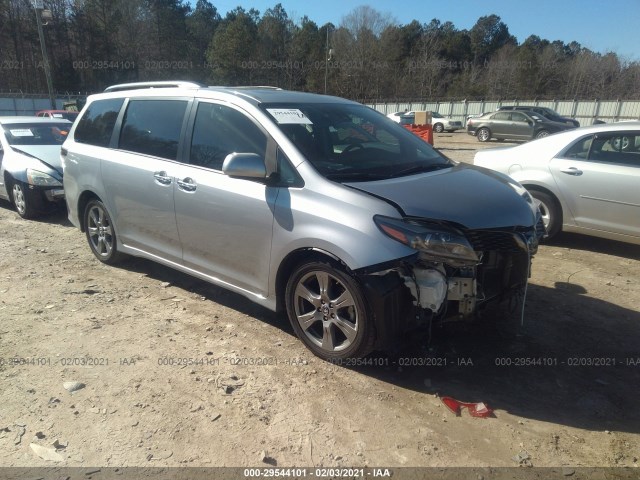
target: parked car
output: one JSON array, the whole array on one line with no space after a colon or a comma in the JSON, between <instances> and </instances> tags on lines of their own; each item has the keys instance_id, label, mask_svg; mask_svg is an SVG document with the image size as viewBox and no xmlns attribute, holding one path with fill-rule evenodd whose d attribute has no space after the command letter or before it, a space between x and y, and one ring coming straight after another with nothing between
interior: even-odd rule
<instances>
[{"instance_id":1,"label":"parked car","mask_svg":"<svg viewBox=\"0 0 640 480\"><path fill-rule=\"evenodd\" d=\"M0 117L0 197L12 202L19 215L24 218L31 218L49 210L53 205L64 200L60 152L61 146L65 139L72 124L68 120L13 116L11 117Z\"/></svg>"},{"instance_id":2,"label":"parked car","mask_svg":"<svg viewBox=\"0 0 640 480\"><path fill-rule=\"evenodd\" d=\"M454 120L449 117L445 117L437 112L430 112L432 117L431 125L433 126L433 132L440 133L444 131L452 132L456 130L464 129L462 122ZM406 112L396 112L386 115L397 123L404 124L411 124L415 123L415 111L410 111Z\"/></svg>"},{"instance_id":3,"label":"parked car","mask_svg":"<svg viewBox=\"0 0 640 480\"><path fill-rule=\"evenodd\" d=\"M111 87L104 93L91 96L63 146L64 182L70 221L84 232L94 256L110 265L126 254L145 257L239 293L269 309L286 311L296 334L314 354L326 359L360 357L375 349L384 349L417 323L474 317L492 302L520 297L526 286L531 259L543 230L540 214L526 190L506 176L468 165L453 163L410 132L363 105L340 98L262 87L207 87L181 82L155 82Z\"/></svg>"},{"instance_id":4,"label":"parked car","mask_svg":"<svg viewBox=\"0 0 640 480\"><path fill-rule=\"evenodd\" d=\"M499 111L486 114L480 117L467 119L467 130L468 134L476 136L480 142L486 142L494 138L500 140L531 140L535 138L542 138L554 133L573 128L573 127L563 123L553 122L544 117L533 112L513 111Z\"/></svg>"},{"instance_id":5,"label":"parked car","mask_svg":"<svg viewBox=\"0 0 640 480\"><path fill-rule=\"evenodd\" d=\"M432 116L432 120L433 132L440 133L444 131L451 132L462 129L464 128L461 121L454 120L449 117L445 117L437 112L431 112Z\"/></svg>"},{"instance_id":6,"label":"parked car","mask_svg":"<svg viewBox=\"0 0 640 480\"><path fill-rule=\"evenodd\" d=\"M521 105L517 106L502 106L498 108L498 111L509 111L513 110L534 112L545 117L546 118L551 121L561 123L565 123L574 127L580 127L580 123L573 119L561 116L558 113L551 109L546 107L532 106L524 106Z\"/></svg>"},{"instance_id":7,"label":"parked car","mask_svg":"<svg viewBox=\"0 0 640 480\"><path fill-rule=\"evenodd\" d=\"M640 146L640 122L621 122L585 127L557 134L531 143L510 148L481 150L475 156L474 163L507 174L527 188L540 207L550 237L563 230L633 243L640 244Z\"/></svg>"},{"instance_id":8,"label":"parked car","mask_svg":"<svg viewBox=\"0 0 640 480\"><path fill-rule=\"evenodd\" d=\"M36 117L41 117L59 119L64 119L68 120L72 122L75 121L79 114L80 113L76 111L58 110L43 110L36 112Z\"/></svg>"},{"instance_id":9,"label":"parked car","mask_svg":"<svg viewBox=\"0 0 640 480\"><path fill-rule=\"evenodd\" d=\"M415 111L402 111L398 112L394 112L386 116L395 122L403 125L407 124L409 125L415 123Z\"/></svg>"}]
</instances>

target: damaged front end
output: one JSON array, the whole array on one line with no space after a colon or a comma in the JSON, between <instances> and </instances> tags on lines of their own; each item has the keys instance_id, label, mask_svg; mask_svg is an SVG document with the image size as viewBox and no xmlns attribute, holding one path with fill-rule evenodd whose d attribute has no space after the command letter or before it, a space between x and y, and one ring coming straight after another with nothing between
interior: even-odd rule
<instances>
[{"instance_id":1,"label":"damaged front end","mask_svg":"<svg viewBox=\"0 0 640 480\"><path fill-rule=\"evenodd\" d=\"M409 218L403 220L376 215L374 219L382 233L416 250L416 254L374 271L369 270L363 275L364 283L370 290L377 327L385 335L394 336L424 322L477 318L487 305L503 301L523 300L529 276L532 256L537 252L538 242L545 233L541 218L537 218L535 227L516 227L501 229L464 229L445 224Z\"/></svg>"}]
</instances>

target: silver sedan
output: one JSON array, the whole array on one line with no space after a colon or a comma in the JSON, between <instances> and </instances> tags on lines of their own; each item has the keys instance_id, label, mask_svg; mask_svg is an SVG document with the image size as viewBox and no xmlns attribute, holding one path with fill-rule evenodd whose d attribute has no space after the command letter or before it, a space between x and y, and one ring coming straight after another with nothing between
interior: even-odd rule
<instances>
[{"instance_id":1,"label":"silver sedan","mask_svg":"<svg viewBox=\"0 0 640 480\"><path fill-rule=\"evenodd\" d=\"M632 243L640 245L640 122L622 122L618 123L585 127L561 133L516 147L484 150L475 154L474 164L507 174L527 188L539 204L549 236L553 236L562 230Z\"/></svg>"},{"instance_id":2,"label":"silver sedan","mask_svg":"<svg viewBox=\"0 0 640 480\"><path fill-rule=\"evenodd\" d=\"M19 215L24 218L31 218L49 210L56 204L63 202L64 194L62 179L62 167L60 157L61 145L73 123L61 118L43 118L20 116L8 117L0 117L0 198L8 200L14 205Z\"/></svg>"}]
</instances>

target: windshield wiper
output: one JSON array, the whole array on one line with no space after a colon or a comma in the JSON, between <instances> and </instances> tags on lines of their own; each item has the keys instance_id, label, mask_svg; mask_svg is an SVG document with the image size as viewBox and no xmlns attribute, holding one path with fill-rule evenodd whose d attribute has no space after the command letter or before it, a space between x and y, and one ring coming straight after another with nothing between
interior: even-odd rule
<instances>
[{"instance_id":1,"label":"windshield wiper","mask_svg":"<svg viewBox=\"0 0 640 480\"><path fill-rule=\"evenodd\" d=\"M452 167L455 166L452 164L433 164L429 165L415 165L399 171L392 174L388 177L391 178L400 177L418 173L424 173Z\"/></svg>"},{"instance_id":2,"label":"windshield wiper","mask_svg":"<svg viewBox=\"0 0 640 480\"><path fill-rule=\"evenodd\" d=\"M325 178L332 180L341 179L348 180L352 180L355 178L361 178L364 180L375 180L386 179L390 177L387 175L364 172L350 171L352 172L340 172L328 173L324 174Z\"/></svg>"}]
</instances>

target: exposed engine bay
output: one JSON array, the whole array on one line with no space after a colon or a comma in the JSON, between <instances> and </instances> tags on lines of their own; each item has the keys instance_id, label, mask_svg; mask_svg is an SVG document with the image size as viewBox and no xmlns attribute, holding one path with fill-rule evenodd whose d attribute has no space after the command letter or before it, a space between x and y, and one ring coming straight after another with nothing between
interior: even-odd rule
<instances>
[{"instance_id":1,"label":"exposed engine bay","mask_svg":"<svg viewBox=\"0 0 640 480\"><path fill-rule=\"evenodd\" d=\"M398 288L405 291L404 298L412 303L413 308L402 311L408 319L402 330L407 330L423 321L447 321L477 318L488 305L504 301L523 306L533 256L537 251L538 241L544 234L544 228L539 221L535 228L500 230L452 230L448 231L441 227L438 234L420 234L418 253L414 256L399 262L395 267L369 274L379 276L398 276ZM393 228L398 225L386 224L388 233L397 239L401 236ZM396 297L390 304L396 305L400 302ZM384 310L388 312L391 307L387 305Z\"/></svg>"}]
</instances>

